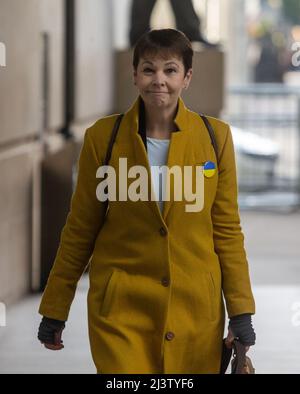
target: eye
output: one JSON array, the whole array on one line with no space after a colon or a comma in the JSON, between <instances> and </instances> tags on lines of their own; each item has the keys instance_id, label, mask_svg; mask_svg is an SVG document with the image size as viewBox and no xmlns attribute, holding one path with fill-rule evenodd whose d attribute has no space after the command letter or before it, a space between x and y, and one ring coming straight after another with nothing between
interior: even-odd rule
<instances>
[{"instance_id":1,"label":"eye","mask_svg":"<svg viewBox=\"0 0 300 394\"><path fill-rule=\"evenodd\" d=\"M166 70L168 73L177 72L177 70L173 68L169 68Z\"/></svg>"},{"instance_id":2,"label":"eye","mask_svg":"<svg viewBox=\"0 0 300 394\"><path fill-rule=\"evenodd\" d=\"M153 70L149 68L146 68L142 71L147 72L152 72Z\"/></svg>"}]
</instances>

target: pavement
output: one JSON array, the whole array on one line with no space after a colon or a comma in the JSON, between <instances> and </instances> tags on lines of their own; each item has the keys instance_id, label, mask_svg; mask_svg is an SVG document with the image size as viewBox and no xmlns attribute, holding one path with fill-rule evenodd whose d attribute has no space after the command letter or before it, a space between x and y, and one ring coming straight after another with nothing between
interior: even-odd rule
<instances>
[{"instance_id":1,"label":"pavement","mask_svg":"<svg viewBox=\"0 0 300 394\"><path fill-rule=\"evenodd\" d=\"M249 262L250 272L257 311L253 319L253 323L257 337L256 345L251 348L248 353L252 360L257 374L285 374L289 373L300 374L300 243L299 239L300 225L300 211L292 213L241 211L241 222L245 238L245 245ZM5 327L0 327L0 373L43 374L61 373L80 374L95 374L96 371L91 357L88 338L86 298L88 287L88 277L83 277L80 282L73 302L70 314L63 337L65 347L62 351L56 352L46 350L35 337L40 320L37 312L41 295L31 295L26 297L18 303L8 308Z\"/></svg>"}]
</instances>

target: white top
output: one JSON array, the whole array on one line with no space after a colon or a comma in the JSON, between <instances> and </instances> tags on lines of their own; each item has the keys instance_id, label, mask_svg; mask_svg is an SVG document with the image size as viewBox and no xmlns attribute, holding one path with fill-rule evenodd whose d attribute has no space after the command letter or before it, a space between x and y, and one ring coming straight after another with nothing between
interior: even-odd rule
<instances>
[{"instance_id":1,"label":"white top","mask_svg":"<svg viewBox=\"0 0 300 394\"><path fill-rule=\"evenodd\" d=\"M155 195L161 212L163 211L162 191L165 186L165 171L160 170L160 166L167 165L168 152L170 140L168 139L159 139L147 137L147 145L148 157L150 165L151 173L151 177Z\"/></svg>"}]
</instances>

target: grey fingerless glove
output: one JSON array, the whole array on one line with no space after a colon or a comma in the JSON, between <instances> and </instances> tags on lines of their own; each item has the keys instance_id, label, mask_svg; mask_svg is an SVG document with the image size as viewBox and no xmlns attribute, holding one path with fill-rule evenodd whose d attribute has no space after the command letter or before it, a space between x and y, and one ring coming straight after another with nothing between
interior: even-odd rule
<instances>
[{"instance_id":1,"label":"grey fingerless glove","mask_svg":"<svg viewBox=\"0 0 300 394\"><path fill-rule=\"evenodd\" d=\"M54 334L65 328L65 322L63 321L58 320L49 318L44 316L40 324L38 332L38 338L41 342L49 344L55 344L55 338Z\"/></svg>"},{"instance_id":2,"label":"grey fingerless glove","mask_svg":"<svg viewBox=\"0 0 300 394\"><path fill-rule=\"evenodd\" d=\"M247 346L251 346L255 344L256 336L256 335L252 326L252 323L251 314L242 314L235 316L231 317L229 322L229 326L232 331L234 336L239 338L239 340L243 345Z\"/></svg>"}]
</instances>

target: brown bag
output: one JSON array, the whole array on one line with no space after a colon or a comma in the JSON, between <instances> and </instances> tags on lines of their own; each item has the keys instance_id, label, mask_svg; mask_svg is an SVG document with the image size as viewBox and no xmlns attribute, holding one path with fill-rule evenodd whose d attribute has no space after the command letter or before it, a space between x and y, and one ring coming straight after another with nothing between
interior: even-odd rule
<instances>
[{"instance_id":1,"label":"brown bag","mask_svg":"<svg viewBox=\"0 0 300 394\"><path fill-rule=\"evenodd\" d=\"M220 374L225 374L231 359L231 374L255 374L255 370L252 363L251 359L246 355L246 351L245 346L235 339L233 342L233 349L228 349L225 343L225 339L223 339L222 354Z\"/></svg>"}]
</instances>

